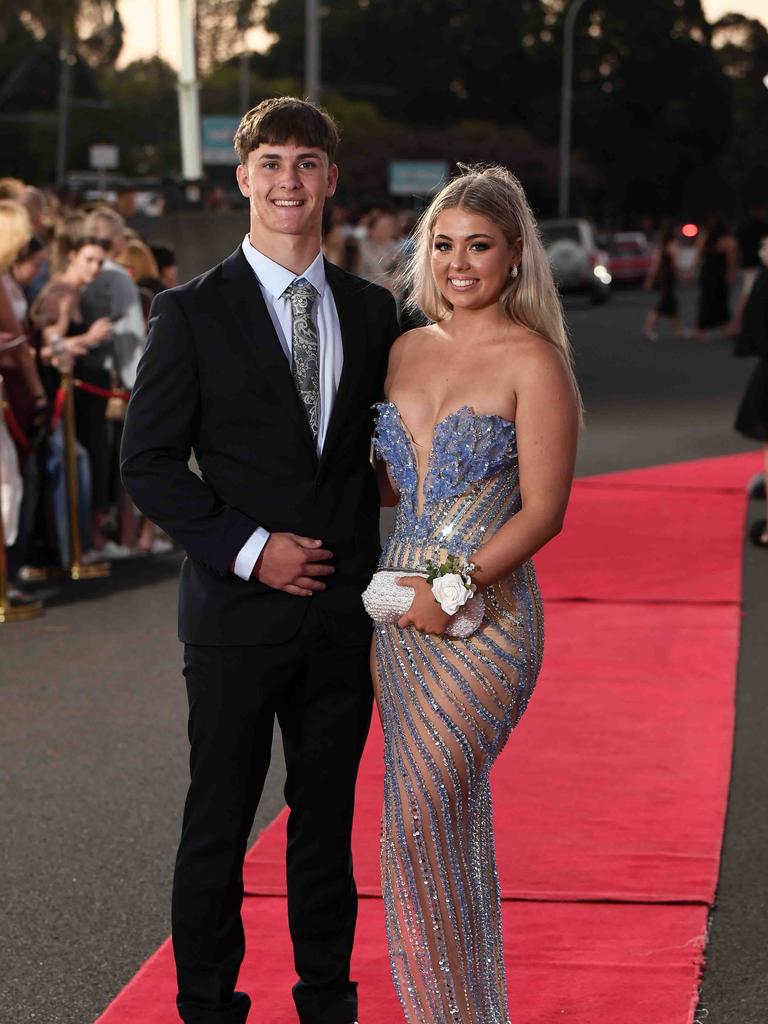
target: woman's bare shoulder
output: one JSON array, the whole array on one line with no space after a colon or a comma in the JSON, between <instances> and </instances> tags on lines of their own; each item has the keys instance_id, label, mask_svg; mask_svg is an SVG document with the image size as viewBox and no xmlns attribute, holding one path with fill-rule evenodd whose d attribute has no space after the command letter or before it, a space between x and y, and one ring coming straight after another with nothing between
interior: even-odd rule
<instances>
[{"instance_id":1,"label":"woman's bare shoulder","mask_svg":"<svg viewBox=\"0 0 768 1024\"><path fill-rule=\"evenodd\" d=\"M426 342L433 340L435 336L435 324L411 329L398 336L393 343L390 350L390 365L406 358Z\"/></svg>"},{"instance_id":2,"label":"woman's bare shoulder","mask_svg":"<svg viewBox=\"0 0 768 1024\"><path fill-rule=\"evenodd\" d=\"M509 360L514 366L516 372L535 374L564 370L566 366L565 356L557 346L543 336L529 329L520 327L516 329L513 339L513 343L508 348Z\"/></svg>"}]
</instances>

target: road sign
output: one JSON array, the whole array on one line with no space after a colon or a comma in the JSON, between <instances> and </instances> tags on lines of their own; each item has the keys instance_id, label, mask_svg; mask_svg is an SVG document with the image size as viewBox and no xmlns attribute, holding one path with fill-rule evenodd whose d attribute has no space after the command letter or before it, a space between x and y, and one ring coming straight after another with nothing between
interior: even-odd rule
<instances>
[{"instance_id":1,"label":"road sign","mask_svg":"<svg viewBox=\"0 0 768 1024\"><path fill-rule=\"evenodd\" d=\"M403 160L389 162L389 191L391 195L400 196L411 196L415 195L424 196L433 194L444 184L448 176L448 164L443 161L417 161Z\"/></svg>"},{"instance_id":2,"label":"road sign","mask_svg":"<svg viewBox=\"0 0 768 1024\"><path fill-rule=\"evenodd\" d=\"M119 149L117 145L101 143L103 144L94 144L89 147L89 161L91 168L101 171L116 169L119 165Z\"/></svg>"},{"instance_id":3,"label":"road sign","mask_svg":"<svg viewBox=\"0 0 768 1024\"><path fill-rule=\"evenodd\" d=\"M233 137L241 119L236 116L207 116L202 118L202 136L203 164L226 165L234 165L238 163L238 158L233 146Z\"/></svg>"}]
</instances>

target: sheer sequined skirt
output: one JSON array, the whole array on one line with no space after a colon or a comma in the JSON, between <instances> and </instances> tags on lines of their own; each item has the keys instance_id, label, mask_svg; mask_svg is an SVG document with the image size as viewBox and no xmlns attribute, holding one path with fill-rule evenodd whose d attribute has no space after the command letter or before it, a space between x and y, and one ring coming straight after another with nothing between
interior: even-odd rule
<instances>
[{"instance_id":1,"label":"sheer sequined skirt","mask_svg":"<svg viewBox=\"0 0 768 1024\"><path fill-rule=\"evenodd\" d=\"M485 590L487 614L480 630L464 641L388 626L376 627L375 644L377 693L385 740L385 795L381 853L382 882L392 974L409 1024L508 1024L501 927L501 907L493 838L489 771L530 699L541 662L543 643L542 607L533 568L529 562L512 576Z\"/></svg>"}]
</instances>

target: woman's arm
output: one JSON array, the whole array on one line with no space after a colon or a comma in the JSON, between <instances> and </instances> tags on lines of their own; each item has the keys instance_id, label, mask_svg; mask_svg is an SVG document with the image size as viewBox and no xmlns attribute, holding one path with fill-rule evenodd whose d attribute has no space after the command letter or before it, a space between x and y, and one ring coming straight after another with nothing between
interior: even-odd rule
<instances>
[{"instance_id":1,"label":"woman's arm","mask_svg":"<svg viewBox=\"0 0 768 1024\"><path fill-rule=\"evenodd\" d=\"M660 247L653 253L643 286L645 290L652 290L659 269L662 252L662 248Z\"/></svg>"},{"instance_id":2,"label":"woman's arm","mask_svg":"<svg viewBox=\"0 0 768 1024\"><path fill-rule=\"evenodd\" d=\"M400 497L399 492L394 484L388 470L386 462L382 459L378 458L372 448L371 455L371 462L375 471L376 475L380 498L380 503L382 507L394 507L399 503Z\"/></svg>"},{"instance_id":3,"label":"woman's arm","mask_svg":"<svg viewBox=\"0 0 768 1024\"><path fill-rule=\"evenodd\" d=\"M739 268L740 250L737 240L733 237L728 237L725 248L726 258L726 281L728 285L733 285L736 280Z\"/></svg>"},{"instance_id":4,"label":"woman's arm","mask_svg":"<svg viewBox=\"0 0 768 1024\"><path fill-rule=\"evenodd\" d=\"M4 355L8 365L17 367L29 394L35 402L44 402L45 394L36 366L33 352L27 341L11 349ZM6 288L0 282L0 330L9 333L13 339L25 333L23 326L19 324L14 313Z\"/></svg>"},{"instance_id":5,"label":"woman's arm","mask_svg":"<svg viewBox=\"0 0 768 1024\"><path fill-rule=\"evenodd\" d=\"M561 530L570 493L574 469L579 427L578 402L562 356L551 344L538 342L532 345L529 358L521 362L522 368L517 387L516 425L522 506L472 558L477 568L472 578L480 589L507 576L525 562Z\"/></svg>"}]
</instances>

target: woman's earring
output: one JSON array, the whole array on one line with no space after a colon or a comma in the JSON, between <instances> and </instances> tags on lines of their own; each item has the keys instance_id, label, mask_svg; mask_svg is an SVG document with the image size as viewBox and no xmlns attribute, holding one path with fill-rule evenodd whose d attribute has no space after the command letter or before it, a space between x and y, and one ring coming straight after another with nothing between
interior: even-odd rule
<instances>
[{"instance_id":1,"label":"woman's earring","mask_svg":"<svg viewBox=\"0 0 768 1024\"><path fill-rule=\"evenodd\" d=\"M513 265L510 270L510 277L513 279L517 278L518 274L518 269L516 265Z\"/></svg>"}]
</instances>

